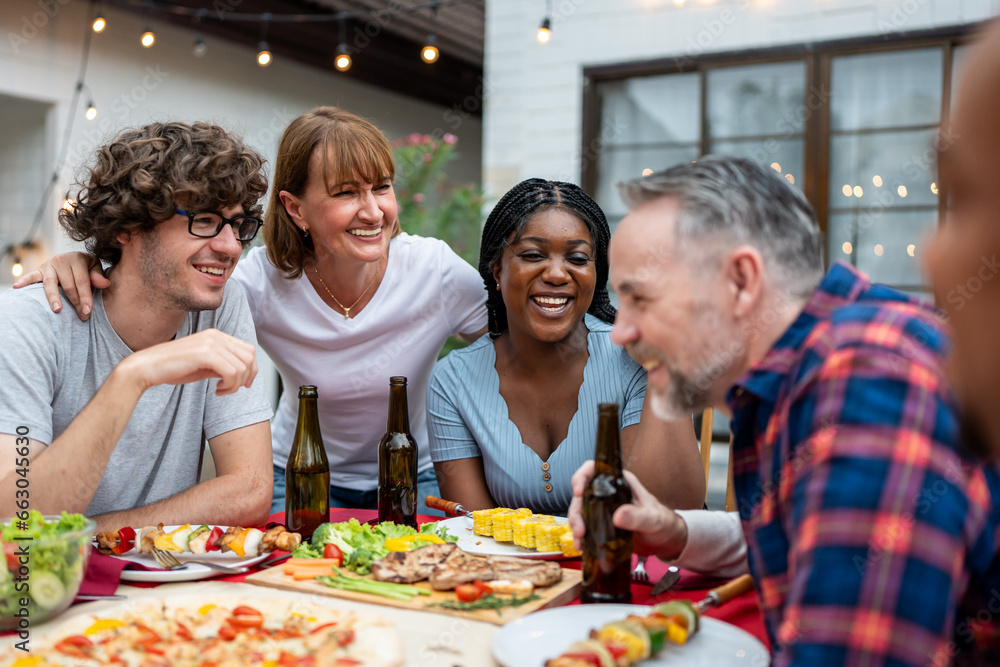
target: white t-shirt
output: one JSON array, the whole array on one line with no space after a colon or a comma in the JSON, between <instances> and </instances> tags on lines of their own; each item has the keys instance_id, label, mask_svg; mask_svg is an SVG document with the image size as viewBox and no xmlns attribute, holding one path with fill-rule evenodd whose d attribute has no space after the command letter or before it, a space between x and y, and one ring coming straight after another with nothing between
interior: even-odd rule
<instances>
[{"instance_id":1,"label":"white t-shirt","mask_svg":"<svg viewBox=\"0 0 1000 667\"><path fill-rule=\"evenodd\" d=\"M431 467L427 435L425 406L427 381L441 347L450 335L474 333L486 327L485 290L480 273L452 251L444 241L401 234L391 241L385 274L371 301L350 320L326 305L304 275L291 281L267 260L265 248L255 248L239 262L232 277L246 289L259 343L278 368L284 387L272 426L273 462L282 468L286 465L297 421L299 385L316 385L320 426L330 463L332 485L358 490L371 490L377 486L377 444L386 429L390 376L407 376L410 431L418 445L420 471Z\"/></svg>"}]
</instances>

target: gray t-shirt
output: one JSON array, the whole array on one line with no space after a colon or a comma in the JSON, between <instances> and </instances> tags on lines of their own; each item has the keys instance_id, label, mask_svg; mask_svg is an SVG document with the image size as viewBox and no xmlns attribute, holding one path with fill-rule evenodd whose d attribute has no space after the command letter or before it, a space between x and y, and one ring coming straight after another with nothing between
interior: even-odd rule
<instances>
[{"instance_id":1,"label":"gray t-shirt","mask_svg":"<svg viewBox=\"0 0 1000 667\"><path fill-rule=\"evenodd\" d=\"M51 312L41 285L0 292L0 433L15 434L29 430L28 437L48 445L63 432L96 393L116 365L132 353L110 324L99 291L95 293L93 315L83 323L69 307L59 314ZM197 484L204 439L269 419L272 413L259 376L251 387L220 397L214 394L217 379L203 380L183 385L160 385L149 388L141 397L105 469L103 477L86 513L91 516L146 505L166 498ZM227 283L220 309L188 313L176 339L212 327L256 345L255 333L242 286L232 281Z\"/></svg>"}]
</instances>

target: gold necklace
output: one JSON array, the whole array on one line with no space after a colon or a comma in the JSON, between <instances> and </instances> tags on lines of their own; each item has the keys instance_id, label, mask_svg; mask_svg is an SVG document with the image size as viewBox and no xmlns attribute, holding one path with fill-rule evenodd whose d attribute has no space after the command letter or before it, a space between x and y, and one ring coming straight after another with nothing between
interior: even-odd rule
<instances>
[{"instance_id":1,"label":"gold necklace","mask_svg":"<svg viewBox=\"0 0 1000 667\"><path fill-rule=\"evenodd\" d=\"M321 284L329 295L344 312L345 320L351 319L350 310L356 306L367 293L377 278L382 258L380 257L373 277L357 300L348 307L343 305L333 294L326 285L318 271L318 267L314 264L314 270Z\"/></svg>"}]
</instances>

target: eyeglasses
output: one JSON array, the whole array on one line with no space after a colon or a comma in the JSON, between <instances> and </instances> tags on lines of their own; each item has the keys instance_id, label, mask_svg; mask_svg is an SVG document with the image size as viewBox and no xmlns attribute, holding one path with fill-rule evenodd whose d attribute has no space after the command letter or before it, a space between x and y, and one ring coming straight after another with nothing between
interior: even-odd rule
<instances>
[{"instance_id":1,"label":"eyeglasses","mask_svg":"<svg viewBox=\"0 0 1000 667\"><path fill-rule=\"evenodd\" d=\"M218 235L226 225L231 225L238 240L243 243L253 241L263 223L261 219L248 216L239 216L232 218L227 218L215 211L194 211L190 212L177 208L176 213L187 217L189 221L188 230L192 235L201 238L212 238Z\"/></svg>"}]
</instances>

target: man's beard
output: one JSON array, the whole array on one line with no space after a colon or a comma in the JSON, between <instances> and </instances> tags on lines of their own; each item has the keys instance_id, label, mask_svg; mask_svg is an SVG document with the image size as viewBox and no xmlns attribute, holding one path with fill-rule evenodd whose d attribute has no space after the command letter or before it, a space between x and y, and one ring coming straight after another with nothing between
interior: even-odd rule
<instances>
[{"instance_id":1,"label":"man's beard","mask_svg":"<svg viewBox=\"0 0 1000 667\"><path fill-rule=\"evenodd\" d=\"M138 259L139 272L143 282L153 298L171 309L189 312L196 312L204 310L213 310L220 307L222 299L222 291L201 298L184 290L187 286L183 279L184 272L187 267L186 263L180 263L168 253L159 237L154 233L146 233L146 243L141 247ZM227 258L215 258L223 262L229 262Z\"/></svg>"},{"instance_id":2,"label":"man's beard","mask_svg":"<svg viewBox=\"0 0 1000 667\"><path fill-rule=\"evenodd\" d=\"M675 369L669 369L669 385L663 390L651 386L652 394L651 409L658 418L665 421L677 421L689 418L692 414L703 411L708 406L708 383L697 384L681 372Z\"/></svg>"},{"instance_id":3,"label":"man's beard","mask_svg":"<svg viewBox=\"0 0 1000 667\"><path fill-rule=\"evenodd\" d=\"M690 373L681 370L679 365L670 362L661 355L655 355L666 368L668 373L668 386L662 390L650 385L646 390L652 390L652 410L658 418L668 421L685 419L712 406L711 392L719 380L728 374L734 366L742 362L744 351L742 345L734 338L730 336L716 312L705 312L700 319L699 326L693 327L697 335L692 339L702 341L702 346L692 366L694 370Z\"/></svg>"}]
</instances>

